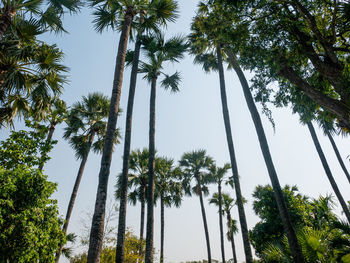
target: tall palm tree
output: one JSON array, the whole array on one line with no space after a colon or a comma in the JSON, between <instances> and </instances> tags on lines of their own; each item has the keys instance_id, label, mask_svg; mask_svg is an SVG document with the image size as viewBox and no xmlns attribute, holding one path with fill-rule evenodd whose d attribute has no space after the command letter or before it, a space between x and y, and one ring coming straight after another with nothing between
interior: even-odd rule
<instances>
[{"instance_id":1,"label":"tall palm tree","mask_svg":"<svg viewBox=\"0 0 350 263\"><path fill-rule=\"evenodd\" d=\"M182 169L182 177L183 187L185 194L191 196L193 192L195 195L199 196L201 209L206 241L208 257L208 262L211 263L211 254L209 234L206 216L203 198L203 194L206 195L209 193L208 189L207 184L215 182L209 172L209 168L214 162L212 158L206 155L206 150L199 150L195 151L184 153L179 163L179 164ZM195 185L191 188L191 182L195 179Z\"/></svg>"},{"instance_id":2,"label":"tall palm tree","mask_svg":"<svg viewBox=\"0 0 350 263\"><path fill-rule=\"evenodd\" d=\"M331 185L333 190L335 193L342 207L344 213L347 218L347 219L350 223L350 212L346 203L339 189L331 171L320 144L318 139L314 128L311 122L311 121L306 122L306 123L317 151L320 159L323 166L328 179Z\"/></svg>"},{"instance_id":3,"label":"tall palm tree","mask_svg":"<svg viewBox=\"0 0 350 263\"><path fill-rule=\"evenodd\" d=\"M100 93L96 92L88 95L87 97L83 96L82 102L76 102L71 108L67 118L67 126L65 129L64 138L68 140L70 144L75 151L77 159L81 159L81 163L78 172L70 199L66 215L65 222L62 229L64 233L66 233L80 184L88 157L91 149L96 153L101 153L105 134L106 133L109 104L109 98ZM58 262L63 247L62 243L56 257L56 262ZM117 131L114 137L113 143L116 144L119 136Z\"/></svg>"},{"instance_id":4,"label":"tall palm tree","mask_svg":"<svg viewBox=\"0 0 350 263\"><path fill-rule=\"evenodd\" d=\"M131 204L135 206L137 202L140 202L141 209L140 220L140 234L139 238L142 242L144 238L145 213L146 197L147 184L148 172L148 166L149 152L147 148L143 148L142 150L138 149L131 151L129 161L128 186L128 199ZM118 177L116 193L116 198L120 200L121 192L123 191L122 186L122 176L121 173Z\"/></svg>"},{"instance_id":5,"label":"tall palm tree","mask_svg":"<svg viewBox=\"0 0 350 263\"><path fill-rule=\"evenodd\" d=\"M192 32L189 38L192 45L191 48L191 53L196 56L194 62L203 65L203 69L208 72L212 70L219 71L220 88L223 116L226 136L234 182L235 189L240 222L246 260L248 263L252 263L253 261L248 232L248 228L244 208L237 163L232 135L229 111L228 108L226 90L222 57L222 53L220 40L215 39L208 39L207 36L203 30L203 17L206 16L207 5L203 4L200 4L199 9L205 11L199 12L199 15L194 20L191 26Z\"/></svg>"},{"instance_id":6,"label":"tall palm tree","mask_svg":"<svg viewBox=\"0 0 350 263\"><path fill-rule=\"evenodd\" d=\"M160 258L160 263L164 263L164 229L165 221L164 214L165 207L170 207L172 206L179 207L181 203L182 199L182 189L181 182L176 180L180 175L181 171L178 167L174 167L174 160L170 159L164 157L162 158L157 158L155 165L156 176L155 179L155 201L158 197L160 201L161 217L161 235Z\"/></svg>"},{"instance_id":7,"label":"tall palm tree","mask_svg":"<svg viewBox=\"0 0 350 263\"><path fill-rule=\"evenodd\" d=\"M230 242L231 242L231 246L233 255L233 259L234 263L237 263L237 258L235 246L234 236L238 231L237 224L236 220L232 218L231 214L231 210L236 203L234 199L229 196L231 195L224 193L222 193L220 198L220 193L214 193L212 197L209 201L212 204L214 204L219 207L219 202L220 199L222 199L222 209L218 208L220 213L220 209L222 215L226 214L227 222L227 237Z\"/></svg>"},{"instance_id":8,"label":"tall palm tree","mask_svg":"<svg viewBox=\"0 0 350 263\"><path fill-rule=\"evenodd\" d=\"M210 173L211 175L214 179L218 186L218 191L217 195L218 199L218 203L217 204L219 208L219 216L220 236L221 244L222 262L225 263L224 239L223 222L222 218L223 214L222 201L222 184L225 178L225 176L229 169L231 168L230 164L226 163L223 167L218 167L214 164L210 166ZM212 203L212 200L210 200L210 203Z\"/></svg>"},{"instance_id":9,"label":"tall palm tree","mask_svg":"<svg viewBox=\"0 0 350 263\"><path fill-rule=\"evenodd\" d=\"M124 263L124 248L126 224L125 225L126 217L126 208L128 177L127 179L129 165L131 140L132 120L134 99L139 62L142 35L144 31L157 31L160 26L164 26L168 22L172 22L176 19L178 4L173 0L151 0L146 8L139 11L139 21L137 25L138 32L137 33L134 50L132 54L132 68L131 72L126 119L125 138L124 142L123 161L123 165L121 177L120 194L119 218L118 227L118 233L116 253L116 262Z\"/></svg>"},{"instance_id":10,"label":"tall palm tree","mask_svg":"<svg viewBox=\"0 0 350 263\"><path fill-rule=\"evenodd\" d=\"M94 14L95 16L94 22L95 28L98 32L102 32L105 28L117 29L119 21L122 21L121 30L114 74L114 77L109 111L107 128L103 150L101 160L101 165L99 173L99 180L91 229L87 262L90 263L95 263L100 261L100 256L102 248L102 242L104 227L104 220L108 182L112 157L114 135L116 130L117 121L121 91L127 47L131 25L134 17L147 1L145 0L122 0L112 1L90 0L91 5L95 8Z\"/></svg>"},{"instance_id":11,"label":"tall palm tree","mask_svg":"<svg viewBox=\"0 0 350 263\"><path fill-rule=\"evenodd\" d=\"M161 86L174 93L179 91L180 74L176 71L172 76L166 74L162 71L165 63L168 62L177 62L183 57L187 47L185 43L185 38L178 36L165 40L163 34L158 34L154 36L150 35L143 38L143 47L147 61L140 61L140 67L139 72L145 74L144 78L151 84L150 107L149 134L149 171L147 195L147 217L146 240L146 246L145 263L153 263L153 221L154 215L153 211L154 195L155 158L155 119L156 93L157 81L160 75L164 75L164 79L161 82Z\"/></svg>"}]
</instances>

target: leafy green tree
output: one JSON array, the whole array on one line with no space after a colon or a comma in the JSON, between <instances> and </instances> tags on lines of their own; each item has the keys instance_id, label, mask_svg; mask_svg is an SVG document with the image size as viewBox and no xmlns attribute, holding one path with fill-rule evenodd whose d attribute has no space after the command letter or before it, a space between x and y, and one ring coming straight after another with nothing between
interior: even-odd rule
<instances>
[{"instance_id":1,"label":"leafy green tree","mask_svg":"<svg viewBox=\"0 0 350 263\"><path fill-rule=\"evenodd\" d=\"M256 254L261 257L263 251L269 243L278 242L280 241L284 234L284 230L283 225L276 201L274 197L274 193L273 188L269 185L264 186L258 185L253 194L254 199L253 206L254 212L262 219L250 231L250 237ZM287 185L283 189L283 193L293 225L295 225L297 229L310 224L311 206L306 197L298 193L298 190L296 186L291 187Z\"/></svg>"},{"instance_id":2,"label":"leafy green tree","mask_svg":"<svg viewBox=\"0 0 350 263\"><path fill-rule=\"evenodd\" d=\"M155 134L156 92L157 82L161 74L165 77L161 82L162 87L174 93L179 91L180 74L176 72L172 75L167 75L162 71L165 63L170 62L174 63L182 59L187 48L184 37L176 36L166 40L162 34L143 36L142 42L145 55L146 61L140 61L140 65L139 72L143 74L145 79L151 84L150 107L149 134L149 154L148 169L149 175L148 179L147 200L147 217L146 240L146 248L145 263L153 263L153 221L154 215L153 211L154 195L155 160Z\"/></svg>"},{"instance_id":3,"label":"leafy green tree","mask_svg":"<svg viewBox=\"0 0 350 263\"><path fill-rule=\"evenodd\" d=\"M68 206L66 217L62 230L66 233L68 228L70 217L71 217L75 201L83 175L86 163L91 149L96 153L101 153L107 128L107 124L106 120L108 116L109 102L109 98L100 93L96 92L88 95L87 97L83 96L82 102L76 102L70 110L66 121L67 125L65 129L64 138L68 140L75 152L77 159L81 159L80 165ZM117 129L114 140L114 144L118 143L119 133ZM58 262L61 253L62 245L57 253L56 262Z\"/></svg>"},{"instance_id":4,"label":"leafy green tree","mask_svg":"<svg viewBox=\"0 0 350 263\"><path fill-rule=\"evenodd\" d=\"M223 221L222 217L224 211L222 205L223 207L222 201L223 203L222 190L222 184L225 179L225 176L228 171L231 167L230 164L226 163L223 167L218 167L214 164L210 166L210 173L211 175L214 179L218 186L217 201L217 203L213 199L215 194L214 194L212 199L208 202L218 204L217 205L219 209L219 218L220 232L221 248L222 258L222 262L225 263L224 239Z\"/></svg>"},{"instance_id":5,"label":"leafy green tree","mask_svg":"<svg viewBox=\"0 0 350 263\"><path fill-rule=\"evenodd\" d=\"M170 206L180 207L182 199L183 194L181 182L176 179L181 175L181 171L179 167L174 167L174 160L163 157L161 158L157 158L155 164L156 177L155 178L155 202L158 198L160 200L161 218L161 235L160 258L160 263L164 263L164 232L165 218L164 220L165 207L172 207Z\"/></svg>"},{"instance_id":6,"label":"leafy green tree","mask_svg":"<svg viewBox=\"0 0 350 263\"><path fill-rule=\"evenodd\" d=\"M137 33L134 50L133 52L129 54L130 60L132 59L132 68L130 78L130 83L128 97L128 103L126 117L126 122L123 157L123 164L120 189L120 210L118 228L118 245L116 255L117 259L116 260L121 263L123 262L123 250L125 236L126 222L127 188L128 190L128 172L130 156L131 135L134 98L136 87L137 76L139 65L139 61L141 46L141 39L144 31L158 31L160 26L165 26L167 22L173 22L177 16L177 2L172 0L152 0L145 6L139 10L139 20L136 24Z\"/></svg>"},{"instance_id":7,"label":"leafy green tree","mask_svg":"<svg viewBox=\"0 0 350 263\"><path fill-rule=\"evenodd\" d=\"M56 189L57 185L47 180L47 176L42 174L38 167L44 162L49 160L41 158L42 153L50 151L53 145L45 143L45 133L20 131L18 132L12 132L9 138L5 141L0 142L0 234L0 262L54 262L55 252L60 244L65 242L66 238L61 228L62 220L59 216L58 212L57 201L50 197Z\"/></svg>"},{"instance_id":8,"label":"leafy green tree","mask_svg":"<svg viewBox=\"0 0 350 263\"><path fill-rule=\"evenodd\" d=\"M195 151L184 153L179 163L179 164L182 169L182 175L181 177L185 194L191 196L193 193L199 197L206 240L207 249L208 257L208 262L211 263L211 254L209 234L206 216L203 198L203 194L208 196L209 192L207 185L214 182L214 179L209 172L209 168L214 162L212 158L206 155L206 150L198 150ZM191 183L194 179L195 185L192 187Z\"/></svg>"},{"instance_id":9,"label":"leafy green tree","mask_svg":"<svg viewBox=\"0 0 350 263\"><path fill-rule=\"evenodd\" d=\"M239 54L241 63L247 68L256 72L253 87L257 89L261 99L265 101L272 100L280 95L293 93L296 89L300 90L320 107L332 114L340 126L349 129L349 74L347 64L347 57L349 53L348 41L349 25L348 15L349 5L348 1L289 0L283 1L270 1L268 5L262 1L235 1L237 6L223 3L226 9L231 7L234 15L239 18L233 23L232 28L236 29L241 27L245 27L246 34L230 38ZM276 81L280 84L277 90L271 89L268 84Z\"/></svg>"}]
</instances>

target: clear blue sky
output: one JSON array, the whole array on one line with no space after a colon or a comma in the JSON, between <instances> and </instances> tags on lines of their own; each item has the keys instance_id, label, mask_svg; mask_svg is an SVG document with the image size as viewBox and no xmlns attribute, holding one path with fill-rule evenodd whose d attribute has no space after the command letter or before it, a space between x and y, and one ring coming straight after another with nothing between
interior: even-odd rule
<instances>
[{"instance_id":1,"label":"clear blue sky","mask_svg":"<svg viewBox=\"0 0 350 263\"><path fill-rule=\"evenodd\" d=\"M204 74L200 67L192 64L193 57L187 56L181 63L165 68L170 73L178 70L182 73L181 92L174 95L159 89L157 98L156 131L156 146L160 155L164 155L178 160L184 152L204 147L219 165L229 161L228 151L223 122L217 74ZM78 15L73 17L66 17L64 23L70 34L45 36L45 40L58 45L65 53L65 64L70 67L70 83L66 85L63 97L69 105L79 100L90 92L99 91L110 97L117 45L120 35L111 31L100 34L95 33L92 26L91 10L85 9ZM271 124L262 116L273 158L281 184L297 185L302 193L312 197L333 193L313 145L307 128L300 125L297 116L292 115L290 109L272 109L276 127L276 134L272 129ZM260 150L254 127L247 109L240 84L234 72L226 71L226 80L233 135L236 151L243 195L249 200L246 206L247 219L249 228L253 227L258 219L252 211L252 193L256 185L270 183ZM165 224L165 252L166 262L175 262L206 259L207 253L198 197L185 198L181 209L167 209ZM49 179L58 183L58 190L56 194L61 214L65 214L79 164L75 159L73 150L62 140L63 124L57 128L54 136L59 142L51 153L52 160L45 166L45 172L49 175ZM100 160L100 156L90 154L81 184L68 232L80 233L82 227L80 221L86 211L92 211L95 200ZM132 149L146 147L148 143L149 85L139 77L136 94L133 126ZM168 26L167 35L188 34L191 20L195 13L196 1L180 0L180 17L176 23ZM336 180L346 200L350 199L349 185L339 165L328 141L318 129L318 134ZM220 259L218 216L216 208L206 204L213 258ZM109 185L109 197L112 198L117 174L121 171L122 143L114 152ZM127 226L139 234L139 206L129 206L127 212ZM130 71L125 71L121 102L121 108L126 109ZM335 138L344 159L350 154L349 139ZM155 248L159 249L160 238L159 209L155 209ZM241 238L239 233L236 239L239 262L243 261L244 257ZM118 121L118 126L124 135L125 117L124 113ZM232 258L230 246L226 241L226 258ZM0 134L3 140L8 134L9 130L2 130ZM215 186L211 186L211 194L216 190ZM235 207L233 215L237 217L237 212ZM225 189L233 195L232 189ZM350 161L345 161L348 168ZM253 75L247 73L248 79ZM17 129L23 127L18 123Z\"/></svg>"}]
</instances>

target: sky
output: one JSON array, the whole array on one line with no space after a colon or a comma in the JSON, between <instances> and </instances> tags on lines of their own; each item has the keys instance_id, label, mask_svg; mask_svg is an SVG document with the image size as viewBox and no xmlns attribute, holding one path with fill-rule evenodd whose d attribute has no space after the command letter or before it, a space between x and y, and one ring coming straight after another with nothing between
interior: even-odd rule
<instances>
[{"instance_id":1,"label":"sky","mask_svg":"<svg viewBox=\"0 0 350 263\"><path fill-rule=\"evenodd\" d=\"M229 161L229 157L222 115L218 73L205 74L199 65L193 65L193 57L187 55L180 63L166 66L164 71L170 74L177 70L181 72L180 93L172 94L159 88L156 103L156 145L159 155L179 160L184 152L200 149L206 149L208 154L214 158L219 166ZM84 8L79 15L65 17L64 24L69 33L57 35L52 34L44 36L44 40L50 43L56 43L65 54L64 63L70 68L69 81L62 96L69 106L91 92L99 91L106 95L111 95L114 68L119 36L118 32L107 31L100 34L94 31L92 23L93 18L91 9ZM299 123L298 116L292 114L290 108L278 109L271 107L276 127L275 133L266 116L262 117L273 160L282 186L286 184L297 185L301 193L316 199L319 195L334 194L327 179L307 128ZM225 71L227 93L233 135L243 195L249 202L245 205L248 227L252 228L259 220L252 210L252 194L256 186L270 183L267 171L263 160L255 130L237 77L233 71ZM207 257L205 238L198 197L184 198L181 208L165 209L165 262L178 262L203 259ZM53 197L57 199L61 216L65 214L80 162L75 159L74 152L62 137L64 125L60 125L55 132L54 137L58 142L51 154L51 159L43 169L51 181L57 182L58 188ZM101 156L91 153L86 166L68 231L81 235L83 227L82 222L89 220L85 213L93 211L97 187ZM139 75L136 92L133 122L132 149L148 147L149 98L150 86ZM317 128L317 133L337 183L346 200L350 199L349 185L327 138ZM175 24L170 24L166 30L168 36L179 34L185 35L189 33L191 20L194 15L198 1L179 0L180 16ZM221 259L217 208L206 202L205 206L208 220L213 259ZM113 200L117 173L121 172L123 143L116 147L113 157L108 188L109 200ZM140 206L127 206L127 225L135 234L139 234ZM348 168L350 160L345 160L350 153L350 142L348 138L335 137L335 140ZM121 108L126 110L130 73L130 69L125 70L121 99ZM158 206L155 210L155 220L154 245L157 252L160 246L160 211ZM239 263L244 261L242 239L240 233L235 236ZM125 126L125 114L121 115L117 124L123 135ZM232 258L230 244L225 240L226 259ZM0 139L4 139L9 135L10 130L0 130ZM232 197L235 193L232 189L224 188ZM233 208L233 216L237 219L237 208ZM20 121L16 126L17 130L24 127ZM217 190L213 184L210 188L212 194ZM254 73L246 72L248 80ZM342 217L338 204L337 212ZM61 257L62 263L67 261Z\"/></svg>"}]
</instances>

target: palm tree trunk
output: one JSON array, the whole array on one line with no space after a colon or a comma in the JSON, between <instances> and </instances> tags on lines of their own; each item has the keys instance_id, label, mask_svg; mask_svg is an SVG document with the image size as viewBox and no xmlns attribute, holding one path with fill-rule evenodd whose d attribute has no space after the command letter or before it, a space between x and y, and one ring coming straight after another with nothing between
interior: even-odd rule
<instances>
[{"instance_id":1,"label":"palm tree trunk","mask_svg":"<svg viewBox=\"0 0 350 263\"><path fill-rule=\"evenodd\" d=\"M146 246L145 259L145 263L153 263L153 252L154 218L154 180L155 158L155 114L156 92L156 84L157 78L153 78L151 84L150 107L149 134L149 160L148 167L149 171L147 193L147 216L146 239Z\"/></svg>"},{"instance_id":2,"label":"palm tree trunk","mask_svg":"<svg viewBox=\"0 0 350 263\"><path fill-rule=\"evenodd\" d=\"M240 67L234 54L227 48L226 52L231 63L240 80L246 101L248 107L255 126L256 131L258 136L260 145L267 168L274 192L274 194L277 204L284 228L285 232L287 236L292 255L295 263L300 263L305 262L301 249L297 239L283 195L280 185L278 177L274 166L271 155L262 123L248 84L243 72Z\"/></svg>"},{"instance_id":3,"label":"palm tree trunk","mask_svg":"<svg viewBox=\"0 0 350 263\"><path fill-rule=\"evenodd\" d=\"M233 259L234 263L237 263L237 257L236 253L234 237L233 233L230 228L231 228L232 222L232 220L231 215L229 211L227 211L227 217L229 234L232 250L233 255Z\"/></svg>"},{"instance_id":4,"label":"palm tree trunk","mask_svg":"<svg viewBox=\"0 0 350 263\"><path fill-rule=\"evenodd\" d=\"M1 9L0 20L0 37L1 39L6 32L8 28L11 24L12 20L16 13L16 11L11 8L3 8Z\"/></svg>"},{"instance_id":5,"label":"palm tree trunk","mask_svg":"<svg viewBox=\"0 0 350 263\"><path fill-rule=\"evenodd\" d=\"M241 190L237 164L236 160L234 147L231 128L230 119L227 102L226 89L225 85L224 72L222 61L221 46L220 48L220 44L217 49L218 68L219 70L220 86L222 106L223 115L228 146L229 150L231 164L234 181L234 185L235 189L238 210L244 247L246 262L248 263L252 263L253 259L249 240L247 223L244 208L242 195Z\"/></svg>"},{"instance_id":6,"label":"palm tree trunk","mask_svg":"<svg viewBox=\"0 0 350 263\"><path fill-rule=\"evenodd\" d=\"M127 46L133 15L133 11L131 7L126 12L119 43L118 52L116 60L112 93L108 121L107 128L101 161L101 165L99 175L99 180L92 224L91 228L87 263L99 263L102 246L104 227L105 208L106 204L107 190L111 162L113 149L113 144L117 122L117 121L123 76Z\"/></svg>"},{"instance_id":7,"label":"palm tree trunk","mask_svg":"<svg viewBox=\"0 0 350 263\"><path fill-rule=\"evenodd\" d=\"M134 100L136 85L138 69L140 52L141 46L141 32L139 32L137 36L135 44L133 61L130 82L128 100L126 120L125 137L124 142L123 163L122 174L121 191L119 211L118 234L117 238L116 253L116 262L123 263L125 259L124 252L125 241L126 219L127 198L128 186L128 174L129 168L130 150L131 140L132 120ZM142 15L140 19L142 19Z\"/></svg>"},{"instance_id":8,"label":"palm tree trunk","mask_svg":"<svg viewBox=\"0 0 350 263\"><path fill-rule=\"evenodd\" d=\"M204 227L205 234L206 240L207 249L208 257L208 263L211 263L211 254L210 243L208 227L207 222L205 210L203 199L202 190L200 182L200 181L197 177L197 182L199 190L198 189L198 194L200 199L200 203L202 216Z\"/></svg>"},{"instance_id":9,"label":"palm tree trunk","mask_svg":"<svg viewBox=\"0 0 350 263\"><path fill-rule=\"evenodd\" d=\"M145 215L145 189L143 189L141 195L142 195L141 204L141 212L140 229L140 241L144 240L143 239L144 231Z\"/></svg>"},{"instance_id":10,"label":"palm tree trunk","mask_svg":"<svg viewBox=\"0 0 350 263\"><path fill-rule=\"evenodd\" d=\"M160 257L160 263L163 263L164 261L164 199L162 195L161 198L161 216L161 240Z\"/></svg>"},{"instance_id":11,"label":"palm tree trunk","mask_svg":"<svg viewBox=\"0 0 350 263\"><path fill-rule=\"evenodd\" d=\"M140 244L139 253L143 259L144 256L143 253L143 239L144 233L145 215L145 188L142 188L141 199L141 212L140 229Z\"/></svg>"},{"instance_id":12,"label":"palm tree trunk","mask_svg":"<svg viewBox=\"0 0 350 263\"><path fill-rule=\"evenodd\" d=\"M222 263L225 263L225 259L224 242L224 233L223 226L222 209L222 200L221 185L221 181L218 185L219 205L219 219L220 231L221 247L222 259Z\"/></svg>"},{"instance_id":13,"label":"palm tree trunk","mask_svg":"<svg viewBox=\"0 0 350 263\"><path fill-rule=\"evenodd\" d=\"M324 168L325 172L332 187L332 188L336 195L349 222L350 222L350 212L344 199L340 192L339 188L338 187L332 174L324 154L320 144L313 126L311 122L307 122L307 125L311 135L314 144L318 153L320 159Z\"/></svg>"},{"instance_id":14,"label":"palm tree trunk","mask_svg":"<svg viewBox=\"0 0 350 263\"><path fill-rule=\"evenodd\" d=\"M336 155L339 163L343 170L350 184L350 175L342 159L336 144L331 134L327 131L326 132L328 137L330 141Z\"/></svg>"},{"instance_id":15,"label":"palm tree trunk","mask_svg":"<svg viewBox=\"0 0 350 263\"><path fill-rule=\"evenodd\" d=\"M52 140L53 134L55 130L55 125L56 127L57 122L52 122L51 121L49 130L48 135L46 141L47 146ZM41 163L38 168L41 172L43 170L44 164L45 163L44 160L47 156L47 152L44 152L41 157Z\"/></svg>"},{"instance_id":16,"label":"palm tree trunk","mask_svg":"<svg viewBox=\"0 0 350 263\"><path fill-rule=\"evenodd\" d=\"M87 154L82 158L82 159L78 172L76 179L71 196L68 207L66 215L65 222L63 226L62 230L66 235L70 219L75 202L78 191L83 174L88 157L94 138L95 135L93 131L89 137L88 148ZM63 248L63 244L60 244L59 250L58 251L56 255L56 259L55 262L58 263Z\"/></svg>"}]
</instances>

